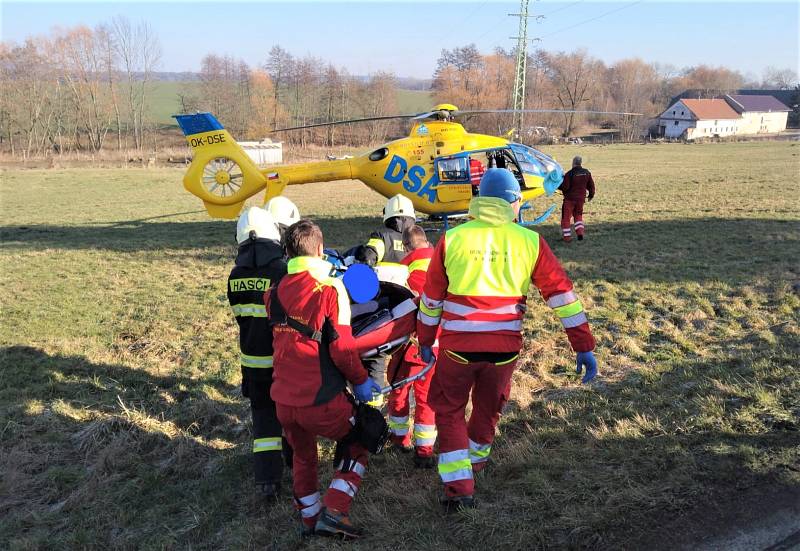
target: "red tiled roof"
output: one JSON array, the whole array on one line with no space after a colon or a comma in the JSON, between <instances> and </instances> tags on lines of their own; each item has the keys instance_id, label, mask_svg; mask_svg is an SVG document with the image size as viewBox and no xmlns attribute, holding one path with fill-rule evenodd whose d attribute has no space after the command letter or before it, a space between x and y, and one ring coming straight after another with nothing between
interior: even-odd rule
<instances>
[{"instance_id":1,"label":"red tiled roof","mask_svg":"<svg viewBox=\"0 0 800 551\"><path fill-rule=\"evenodd\" d=\"M682 99L681 101L695 116L697 120L720 119L739 119L740 115L723 99Z\"/></svg>"}]
</instances>

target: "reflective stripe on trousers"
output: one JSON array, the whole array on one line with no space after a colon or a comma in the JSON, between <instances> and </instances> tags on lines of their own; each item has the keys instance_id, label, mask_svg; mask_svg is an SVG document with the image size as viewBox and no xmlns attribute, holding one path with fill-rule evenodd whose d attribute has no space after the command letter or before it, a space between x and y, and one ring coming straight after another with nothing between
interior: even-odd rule
<instances>
[{"instance_id":1,"label":"reflective stripe on trousers","mask_svg":"<svg viewBox=\"0 0 800 551\"><path fill-rule=\"evenodd\" d=\"M410 421L408 416L401 417L393 416L389 416L388 421L388 425L392 433L397 436L404 436L408 433L410 425Z\"/></svg>"},{"instance_id":2,"label":"reflective stripe on trousers","mask_svg":"<svg viewBox=\"0 0 800 551\"><path fill-rule=\"evenodd\" d=\"M435 425L418 424L414 424L413 436L415 445L418 446L433 446L436 440L437 434Z\"/></svg>"},{"instance_id":3,"label":"reflective stripe on trousers","mask_svg":"<svg viewBox=\"0 0 800 551\"><path fill-rule=\"evenodd\" d=\"M240 355L240 362L242 366L253 368L273 368L273 356L261 356L249 355L242 353Z\"/></svg>"},{"instance_id":4,"label":"reflective stripe on trousers","mask_svg":"<svg viewBox=\"0 0 800 551\"><path fill-rule=\"evenodd\" d=\"M295 500L297 507L300 511L302 517L309 518L316 516L321 511L320 492L315 493L304 497L298 498Z\"/></svg>"},{"instance_id":5,"label":"reflective stripe on trousers","mask_svg":"<svg viewBox=\"0 0 800 551\"><path fill-rule=\"evenodd\" d=\"M331 482L329 488L341 491L351 497L354 497L358 490L356 486L349 482L340 478L334 478Z\"/></svg>"},{"instance_id":6,"label":"reflective stripe on trousers","mask_svg":"<svg viewBox=\"0 0 800 551\"><path fill-rule=\"evenodd\" d=\"M253 453L256 453L270 451L282 451L282 437L268 437L264 438L254 439L253 444Z\"/></svg>"},{"instance_id":7,"label":"reflective stripe on trousers","mask_svg":"<svg viewBox=\"0 0 800 551\"><path fill-rule=\"evenodd\" d=\"M438 463L438 471L441 478L444 483L473 478L473 473L469 456L469 450L464 449L439 454Z\"/></svg>"},{"instance_id":8,"label":"reflective stripe on trousers","mask_svg":"<svg viewBox=\"0 0 800 551\"><path fill-rule=\"evenodd\" d=\"M487 461L489 457L491 449L491 444L479 444L470 439L469 442L470 447L469 452L471 463L479 463Z\"/></svg>"}]
</instances>

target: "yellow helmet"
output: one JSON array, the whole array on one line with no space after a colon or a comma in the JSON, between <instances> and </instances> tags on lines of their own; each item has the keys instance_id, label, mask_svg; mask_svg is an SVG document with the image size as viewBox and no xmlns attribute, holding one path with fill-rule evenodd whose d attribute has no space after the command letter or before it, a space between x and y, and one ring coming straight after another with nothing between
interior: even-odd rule
<instances>
[{"instance_id":1,"label":"yellow helmet","mask_svg":"<svg viewBox=\"0 0 800 551\"><path fill-rule=\"evenodd\" d=\"M300 215L298 207L288 198L279 195L271 199L264 205L264 209L271 214L274 220L278 225L286 227L290 226L300 220Z\"/></svg>"},{"instance_id":2,"label":"yellow helmet","mask_svg":"<svg viewBox=\"0 0 800 551\"><path fill-rule=\"evenodd\" d=\"M261 208L257 207L249 207L240 217L237 223L237 243L241 245L255 239L267 239L280 241L281 236L273 218L268 212Z\"/></svg>"},{"instance_id":3,"label":"yellow helmet","mask_svg":"<svg viewBox=\"0 0 800 551\"><path fill-rule=\"evenodd\" d=\"M403 195L401 194L397 194L388 200L383 210L383 220L384 222L390 218L398 216L407 216L415 219L416 215L412 201Z\"/></svg>"}]
</instances>

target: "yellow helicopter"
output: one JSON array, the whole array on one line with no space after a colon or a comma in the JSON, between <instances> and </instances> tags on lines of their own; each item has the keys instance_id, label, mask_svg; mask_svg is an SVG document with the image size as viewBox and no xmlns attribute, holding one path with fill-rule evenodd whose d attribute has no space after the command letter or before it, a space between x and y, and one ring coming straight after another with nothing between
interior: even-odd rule
<instances>
[{"instance_id":1,"label":"yellow helicopter","mask_svg":"<svg viewBox=\"0 0 800 551\"><path fill-rule=\"evenodd\" d=\"M418 212L447 220L448 216L465 213L476 190L475 184L485 168L497 167L510 169L519 180L524 202L553 194L563 179L563 168L551 157L533 148L499 137L469 133L455 118L464 115L515 112L511 110L482 110L460 111L452 104L439 104L427 113L387 116L322 123L279 129L274 132L387 119L410 119L413 123L408 137L395 140L357 157L315 162L272 166L264 169L258 167L211 113L174 115L193 151L193 159L183 180L186 189L202 200L210 216L217 218L236 218L246 199L265 189L265 202L282 193L287 185L357 179L387 198L400 193L409 198ZM557 206L552 205L545 213L526 224L541 223ZM576 111L582 113L637 115L632 113ZM562 110L524 110L537 113L566 112Z\"/></svg>"}]
</instances>

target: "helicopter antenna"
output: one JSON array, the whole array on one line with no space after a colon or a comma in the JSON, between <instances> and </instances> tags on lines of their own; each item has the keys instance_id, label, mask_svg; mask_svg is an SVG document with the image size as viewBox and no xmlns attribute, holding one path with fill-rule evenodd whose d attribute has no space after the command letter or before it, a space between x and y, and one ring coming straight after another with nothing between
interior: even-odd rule
<instances>
[{"instance_id":1,"label":"helicopter antenna","mask_svg":"<svg viewBox=\"0 0 800 551\"><path fill-rule=\"evenodd\" d=\"M516 70L513 94L513 107L514 111L512 127L515 128L517 133L521 132L524 121L525 97L527 66L527 45L529 41L527 37L527 26L528 18L532 17L539 18L544 16L530 15L528 9L529 0L521 0L520 5L520 12L517 14L510 14L508 16L519 17L519 23L518 36L509 38L517 40L517 51ZM537 37L531 41L540 41Z\"/></svg>"}]
</instances>

